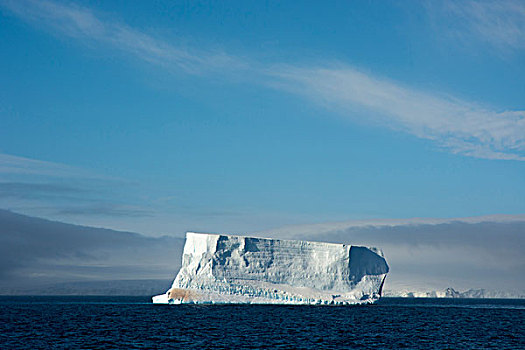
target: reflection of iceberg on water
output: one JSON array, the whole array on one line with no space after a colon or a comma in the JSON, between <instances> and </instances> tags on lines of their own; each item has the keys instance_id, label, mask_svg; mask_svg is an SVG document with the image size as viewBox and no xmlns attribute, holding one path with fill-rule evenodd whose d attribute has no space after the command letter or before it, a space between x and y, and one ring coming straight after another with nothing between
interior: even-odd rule
<instances>
[{"instance_id":1,"label":"reflection of iceberg on water","mask_svg":"<svg viewBox=\"0 0 525 350\"><path fill-rule=\"evenodd\" d=\"M384 280L389 269L381 251L374 248L317 242L283 240L211 234L187 233L183 254L182 266L173 283L172 288L164 294L153 297L153 303L185 304L200 303L242 303L265 304L351 304L372 303L380 298Z\"/></svg>"}]
</instances>

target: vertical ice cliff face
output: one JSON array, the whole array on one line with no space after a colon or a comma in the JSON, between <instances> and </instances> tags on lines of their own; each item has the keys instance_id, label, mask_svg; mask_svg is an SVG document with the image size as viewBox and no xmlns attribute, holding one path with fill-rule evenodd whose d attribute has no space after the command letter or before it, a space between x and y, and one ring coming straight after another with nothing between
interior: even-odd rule
<instances>
[{"instance_id":1,"label":"vertical ice cliff face","mask_svg":"<svg viewBox=\"0 0 525 350\"><path fill-rule=\"evenodd\" d=\"M388 266L381 251L373 248L316 242L282 240L210 234L187 233L183 256L182 266L171 288L165 296L155 297L157 302L194 303L281 303L304 304L348 304L373 302L379 298L381 285L388 271Z\"/></svg>"}]
</instances>

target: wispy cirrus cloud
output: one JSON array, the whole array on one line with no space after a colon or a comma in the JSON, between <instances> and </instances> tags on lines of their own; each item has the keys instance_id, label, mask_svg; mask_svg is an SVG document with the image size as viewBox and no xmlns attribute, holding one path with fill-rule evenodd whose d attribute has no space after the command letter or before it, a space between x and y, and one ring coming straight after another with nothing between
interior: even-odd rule
<instances>
[{"instance_id":1,"label":"wispy cirrus cloud","mask_svg":"<svg viewBox=\"0 0 525 350\"><path fill-rule=\"evenodd\" d=\"M74 196L85 192L83 189L69 185L65 185L57 183L43 183L21 182L0 182L0 198L13 198L36 199Z\"/></svg>"},{"instance_id":2,"label":"wispy cirrus cloud","mask_svg":"<svg viewBox=\"0 0 525 350\"><path fill-rule=\"evenodd\" d=\"M506 52L525 49L525 2L518 0L480 0L476 1L468 0L450 0L441 2L428 2L428 10L435 24L442 30L464 43L471 41L486 43L495 48Z\"/></svg>"},{"instance_id":3,"label":"wispy cirrus cloud","mask_svg":"<svg viewBox=\"0 0 525 350\"><path fill-rule=\"evenodd\" d=\"M399 83L375 77L348 66L343 66L336 68L311 68L285 67L272 73L280 79L280 87L305 96L329 108L336 108L352 119L358 121L362 110L368 111L368 120L380 125L403 131L421 138L433 140L454 153L480 158L490 159L525 160L525 111L495 111L475 103L464 101L453 97L427 93L406 87Z\"/></svg>"},{"instance_id":4,"label":"wispy cirrus cloud","mask_svg":"<svg viewBox=\"0 0 525 350\"><path fill-rule=\"evenodd\" d=\"M405 132L420 138L431 140L441 147L456 154L484 159L525 160L525 110L499 109L441 94L421 91L391 80L366 73L352 66L336 64L309 66L299 64L283 66L279 62L265 63L219 52L185 47L150 35L81 6L45 1L21 0L3 0L3 6L22 19L52 29L58 33L77 40L104 44L128 54L135 58L173 72L183 72L196 75L211 74L237 74L241 72L250 82L301 95L330 109L334 109L351 120L365 122ZM490 40L507 40L507 45L520 48L523 43L523 26L519 20L523 13L523 5L510 1L504 7L493 2L473 3L448 2L447 8L458 16L470 16L469 30L484 35L484 31L494 31ZM496 7L494 11L489 11L490 6ZM504 24L509 17L511 24Z\"/></svg>"},{"instance_id":5,"label":"wispy cirrus cloud","mask_svg":"<svg viewBox=\"0 0 525 350\"><path fill-rule=\"evenodd\" d=\"M33 159L25 157L16 156L3 153L0 153L0 174L5 175L9 174L18 176L23 175L59 176L70 176L74 175L77 176L86 171L63 164Z\"/></svg>"},{"instance_id":6,"label":"wispy cirrus cloud","mask_svg":"<svg viewBox=\"0 0 525 350\"><path fill-rule=\"evenodd\" d=\"M99 216L122 217L137 217L154 216L153 211L139 206L126 205L110 203L95 203L90 205L78 206L71 206L57 210L57 214L64 216Z\"/></svg>"},{"instance_id":7,"label":"wispy cirrus cloud","mask_svg":"<svg viewBox=\"0 0 525 350\"><path fill-rule=\"evenodd\" d=\"M141 206L121 203L121 194L113 188L122 187L128 183L124 180L100 175L83 169L62 164L16 156L0 153L0 208L7 208L35 214L84 217L89 216L117 216L140 217L153 215L151 211Z\"/></svg>"},{"instance_id":8,"label":"wispy cirrus cloud","mask_svg":"<svg viewBox=\"0 0 525 350\"><path fill-rule=\"evenodd\" d=\"M16 15L26 20L71 38L104 44L132 55L146 62L157 65L169 70L180 70L193 74L200 74L205 72L222 70L226 68L239 69L246 66L246 62L238 58L219 51L207 51L185 48L180 45L174 45L135 29L123 23L98 16L91 9L71 3L66 4L52 1L28 0L2 0L2 5Z\"/></svg>"}]
</instances>

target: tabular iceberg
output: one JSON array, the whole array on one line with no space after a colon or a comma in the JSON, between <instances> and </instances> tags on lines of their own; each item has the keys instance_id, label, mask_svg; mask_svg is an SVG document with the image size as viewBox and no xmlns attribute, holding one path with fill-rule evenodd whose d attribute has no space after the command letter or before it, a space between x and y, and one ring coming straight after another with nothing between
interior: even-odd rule
<instances>
[{"instance_id":1,"label":"tabular iceberg","mask_svg":"<svg viewBox=\"0 0 525 350\"><path fill-rule=\"evenodd\" d=\"M240 303L263 304L351 304L372 303L380 298L384 280L389 269L382 252L375 248L316 242L283 240L213 234L204 234L187 232L183 255L182 266L173 283L172 288L164 294L153 297L153 302L174 304L189 303Z\"/></svg>"}]
</instances>

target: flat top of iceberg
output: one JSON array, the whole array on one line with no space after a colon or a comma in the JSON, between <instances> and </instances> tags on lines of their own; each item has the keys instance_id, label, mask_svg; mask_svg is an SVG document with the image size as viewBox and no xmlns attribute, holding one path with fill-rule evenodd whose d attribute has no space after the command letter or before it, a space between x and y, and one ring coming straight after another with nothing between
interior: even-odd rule
<instances>
[{"instance_id":1,"label":"flat top of iceberg","mask_svg":"<svg viewBox=\"0 0 525 350\"><path fill-rule=\"evenodd\" d=\"M186 232L186 239L189 239L195 243L200 242L204 243L208 238L206 237L211 237L215 239L219 239L220 237L236 239L250 239L258 241L267 241L280 242L294 244L300 243L307 244L311 246L326 247L351 247L351 244L337 243L333 243L318 241L297 240L287 239L271 238L267 237L253 236L230 234L206 233L202 233L194 232L188 231L190 232ZM375 247L371 247L367 246L366 248L371 250L383 258L384 256L381 250Z\"/></svg>"}]
</instances>

